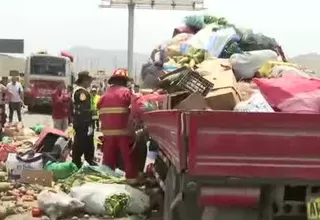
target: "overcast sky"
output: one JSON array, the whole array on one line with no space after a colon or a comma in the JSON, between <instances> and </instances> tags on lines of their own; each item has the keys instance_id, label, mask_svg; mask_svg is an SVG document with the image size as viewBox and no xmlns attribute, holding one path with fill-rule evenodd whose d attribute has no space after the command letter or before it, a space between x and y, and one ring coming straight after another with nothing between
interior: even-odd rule
<instances>
[{"instance_id":1,"label":"overcast sky","mask_svg":"<svg viewBox=\"0 0 320 220\"><path fill-rule=\"evenodd\" d=\"M26 54L37 50L44 49L54 53L72 46L79 45L105 49L126 49L127 43L127 10L117 9L98 9L99 0L0 0L0 38L24 38ZM304 53L320 51L320 29L318 25L320 18L318 0L302 0L290 1L270 0L266 1L260 0L209 0L205 3L212 14L225 17L231 22L244 27L248 27L273 37L282 45L286 53L291 56ZM149 53L153 47L171 36L174 27L179 26L185 16L194 12L180 12L145 10L137 10L135 14L135 51Z\"/></svg>"}]
</instances>

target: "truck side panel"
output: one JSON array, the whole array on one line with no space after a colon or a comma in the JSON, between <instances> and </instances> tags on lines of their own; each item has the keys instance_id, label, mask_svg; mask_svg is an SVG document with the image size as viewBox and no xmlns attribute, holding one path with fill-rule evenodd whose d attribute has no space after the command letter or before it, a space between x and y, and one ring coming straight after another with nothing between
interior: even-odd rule
<instances>
[{"instance_id":1,"label":"truck side panel","mask_svg":"<svg viewBox=\"0 0 320 220\"><path fill-rule=\"evenodd\" d=\"M250 178L266 178L308 180L317 180L320 176L320 115L304 114L260 113L211 112L205 111L201 112L197 111L186 114L187 122L189 154L188 173L193 176L208 176Z\"/></svg>"},{"instance_id":2,"label":"truck side panel","mask_svg":"<svg viewBox=\"0 0 320 220\"><path fill-rule=\"evenodd\" d=\"M152 138L158 143L161 150L166 157L173 163L177 170L184 169L186 164L185 160L186 156L181 156L183 155L182 140L183 131L182 127L182 115L180 111L155 111L157 112L152 112L144 114L144 122L147 127L149 133Z\"/></svg>"}]
</instances>

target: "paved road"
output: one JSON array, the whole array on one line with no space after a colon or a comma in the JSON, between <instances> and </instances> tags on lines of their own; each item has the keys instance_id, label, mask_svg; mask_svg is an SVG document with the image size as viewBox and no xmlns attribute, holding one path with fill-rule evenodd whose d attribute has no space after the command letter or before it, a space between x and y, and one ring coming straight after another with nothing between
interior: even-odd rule
<instances>
[{"instance_id":1,"label":"paved road","mask_svg":"<svg viewBox=\"0 0 320 220\"><path fill-rule=\"evenodd\" d=\"M23 114L23 123L26 127L30 127L36 125L38 123L42 124L46 126L52 126L53 122L52 121L52 116L48 114L38 113L31 113L27 112Z\"/></svg>"},{"instance_id":2,"label":"paved road","mask_svg":"<svg viewBox=\"0 0 320 220\"><path fill-rule=\"evenodd\" d=\"M29 127L37 124L38 123L44 124L44 125L48 126L52 126L52 119L51 114L49 109L43 109L39 110L36 112L28 112L27 109L23 109L22 112L22 116L23 124L27 127ZM17 122L17 117L18 116L14 115L13 120L13 122ZM8 114L8 108L7 110L7 116Z\"/></svg>"}]
</instances>

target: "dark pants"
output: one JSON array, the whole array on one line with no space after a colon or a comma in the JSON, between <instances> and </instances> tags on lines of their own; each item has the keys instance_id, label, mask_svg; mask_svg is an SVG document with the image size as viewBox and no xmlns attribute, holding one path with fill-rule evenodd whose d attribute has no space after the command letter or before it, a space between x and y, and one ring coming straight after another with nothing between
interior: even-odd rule
<instances>
[{"instance_id":1,"label":"dark pants","mask_svg":"<svg viewBox=\"0 0 320 220\"><path fill-rule=\"evenodd\" d=\"M17 112L18 120L20 123L22 120L21 113L21 109L22 105L21 102L10 102L9 105L9 122L11 123L13 120L13 115L15 111Z\"/></svg>"},{"instance_id":2,"label":"dark pants","mask_svg":"<svg viewBox=\"0 0 320 220\"><path fill-rule=\"evenodd\" d=\"M72 162L74 163L80 168L82 165L81 158L83 154L85 159L90 165L95 165L94 158L94 134L88 135L88 131L89 125L76 125L75 127L74 125L75 133L74 142L72 150Z\"/></svg>"},{"instance_id":3,"label":"dark pants","mask_svg":"<svg viewBox=\"0 0 320 220\"><path fill-rule=\"evenodd\" d=\"M7 118L6 113L5 105L3 104L1 104L0 107L0 114L1 118L0 122L3 128L3 126L4 126L6 122L6 116Z\"/></svg>"}]
</instances>

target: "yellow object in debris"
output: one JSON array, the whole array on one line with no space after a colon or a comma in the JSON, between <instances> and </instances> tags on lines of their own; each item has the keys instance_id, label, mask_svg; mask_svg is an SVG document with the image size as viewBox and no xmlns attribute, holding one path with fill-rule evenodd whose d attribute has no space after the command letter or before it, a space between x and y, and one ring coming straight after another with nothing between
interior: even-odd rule
<instances>
[{"instance_id":1,"label":"yellow object in debris","mask_svg":"<svg viewBox=\"0 0 320 220\"><path fill-rule=\"evenodd\" d=\"M96 138L95 136L94 140L94 144L97 145L102 145L102 143L99 138Z\"/></svg>"},{"instance_id":2,"label":"yellow object in debris","mask_svg":"<svg viewBox=\"0 0 320 220\"><path fill-rule=\"evenodd\" d=\"M67 131L67 135L70 137L74 137L75 133L75 130L73 129L71 129Z\"/></svg>"},{"instance_id":3,"label":"yellow object in debris","mask_svg":"<svg viewBox=\"0 0 320 220\"><path fill-rule=\"evenodd\" d=\"M310 220L319 220L320 218L320 210L319 212L320 204L320 198L312 198L314 199L310 199L307 203L307 219Z\"/></svg>"},{"instance_id":4,"label":"yellow object in debris","mask_svg":"<svg viewBox=\"0 0 320 220\"><path fill-rule=\"evenodd\" d=\"M276 66L284 66L293 67L297 68L298 66L297 64L285 62L277 61L268 61L266 62L260 67L259 72L262 77L268 77L271 73L272 68Z\"/></svg>"}]
</instances>

